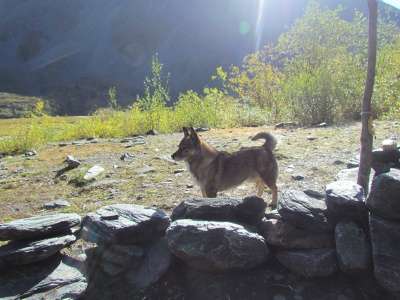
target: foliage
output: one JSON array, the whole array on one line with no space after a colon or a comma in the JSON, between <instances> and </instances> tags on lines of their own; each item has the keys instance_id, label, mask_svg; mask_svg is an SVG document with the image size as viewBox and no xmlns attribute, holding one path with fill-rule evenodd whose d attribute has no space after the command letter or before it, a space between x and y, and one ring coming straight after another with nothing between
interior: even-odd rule
<instances>
[{"instance_id":1,"label":"foliage","mask_svg":"<svg viewBox=\"0 0 400 300\"><path fill-rule=\"evenodd\" d=\"M110 108L114 110L117 110L118 108L117 94L117 90L116 87L111 87L108 91L108 96L107 100Z\"/></svg>"}]
</instances>

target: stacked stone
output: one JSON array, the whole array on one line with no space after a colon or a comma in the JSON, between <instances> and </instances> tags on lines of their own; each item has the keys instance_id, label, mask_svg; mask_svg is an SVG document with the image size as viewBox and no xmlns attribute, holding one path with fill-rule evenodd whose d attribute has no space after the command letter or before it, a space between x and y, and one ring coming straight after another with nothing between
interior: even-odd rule
<instances>
[{"instance_id":1,"label":"stacked stone","mask_svg":"<svg viewBox=\"0 0 400 300\"><path fill-rule=\"evenodd\" d=\"M400 297L400 170L392 169L389 172L380 174L374 178L370 193L367 199L367 205L370 211L369 218L369 225L371 238L374 274L381 286Z\"/></svg>"},{"instance_id":2,"label":"stacked stone","mask_svg":"<svg viewBox=\"0 0 400 300\"><path fill-rule=\"evenodd\" d=\"M167 240L170 251L188 266L197 270L211 272L223 272L235 270L245 270L254 268L266 262L270 252L265 240L257 231L256 226L260 224L265 212L266 205L262 198L254 197L248 197L243 199L220 198L216 199L204 198L192 199L184 201L174 209L171 217L173 221L167 231Z\"/></svg>"},{"instance_id":3,"label":"stacked stone","mask_svg":"<svg viewBox=\"0 0 400 300\"><path fill-rule=\"evenodd\" d=\"M9 242L0 247L0 269L1 277L0 296L4 295L11 298L26 298L45 297L49 293L56 294L62 297L67 294L72 299L78 298L86 287L86 280L78 270L65 264L59 251L77 241L74 232L79 231L81 219L78 214L54 214L52 215L40 216L13 221L5 224L0 224L0 240Z\"/></svg>"},{"instance_id":4,"label":"stacked stone","mask_svg":"<svg viewBox=\"0 0 400 300\"><path fill-rule=\"evenodd\" d=\"M278 207L278 211L267 215L260 227L261 232L268 244L276 248L276 256L279 262L294 273L306 277L325 277L331 275L337 271L337 263L333 237L333 229L327 218L327 208L323 200L311 197L303 192L294 190L287 190L280 196Z\"/></svg>"},{"instance_id":5,"label":"stacked stone","mask_svg":"<svg viewBox=\"0 0 400 300\"><path fill-rule=\"evenodd\" d=\"M81 237L85 240L97 245L89 253L87 261L88 273L90 283L87 293L87 297L93 299L108 299L105 293L113 291L107 289L108 285L117 282L123 283L133 289L143 289L155 282L167 271L171 263L171 256L164 237L166 230L170 223L170 218L160 209L147 208L139 205L117 204L103 207L94 213L90 213L84 218Z\"/></svg>"}]
</instances>

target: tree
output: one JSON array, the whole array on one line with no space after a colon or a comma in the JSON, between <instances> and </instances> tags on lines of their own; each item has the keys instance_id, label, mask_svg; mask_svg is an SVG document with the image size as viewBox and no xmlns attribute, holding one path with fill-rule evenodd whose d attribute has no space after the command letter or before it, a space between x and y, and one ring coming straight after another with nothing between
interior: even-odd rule
<instances>
[{"instance_id":1,"label":"tree","mask_svg":"<svg viewBox=\"0 0 400 300\"><path fill-rule=\"evenodd\" d=\"M364 188L365 193L368 193L369 185L369 180L371 168L373 139L373 123L371 107L371 101L375 78L376 63L377 33L377 0L368 0L369 16L368 47L368 56L367 75L362 106L361 119L362 123L361 140L361 148L359 169L357 182Z\"/></svg>"}]
</instances>

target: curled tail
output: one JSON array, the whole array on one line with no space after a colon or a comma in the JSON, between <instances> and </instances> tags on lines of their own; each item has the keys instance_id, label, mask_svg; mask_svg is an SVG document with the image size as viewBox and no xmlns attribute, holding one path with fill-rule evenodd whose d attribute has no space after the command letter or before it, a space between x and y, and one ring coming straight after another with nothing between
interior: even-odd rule
<instances>
[{"instance_id":1,"label":"curled tail","mask_svg":"<svg viewBox=\"0 0 400 300\"><path fill-rule=\"evenodd\" d=\"M271 133L265 132L260 132L250 139L254 141L256 140L263 139L265 140L265 144L264 142L263 147L271 151L273 151L275 148L277 144L277 140L276 139Z\"/></svg>"}]
</instances>

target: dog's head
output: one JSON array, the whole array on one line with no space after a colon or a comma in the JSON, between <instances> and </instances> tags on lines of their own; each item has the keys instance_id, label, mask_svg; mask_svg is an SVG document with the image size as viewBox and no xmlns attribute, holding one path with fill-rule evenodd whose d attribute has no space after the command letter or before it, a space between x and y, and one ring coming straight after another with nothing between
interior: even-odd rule
<instances>
[{"instance_id":1,"label":"dog's head","mask_svg":"<svg viewBox=\"0 0 400 300\"><path fill-rule=\"evenodd\" d=\"M201 146L200 138L192 127L188 128L183 126L183 130L184 136L178 146L178 150L170 156L174 159L178 161L184 160L188 160L192 157L198 154L201 150L200 144Z\"/></svg>"}]
</instances>

